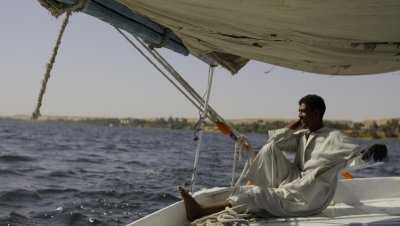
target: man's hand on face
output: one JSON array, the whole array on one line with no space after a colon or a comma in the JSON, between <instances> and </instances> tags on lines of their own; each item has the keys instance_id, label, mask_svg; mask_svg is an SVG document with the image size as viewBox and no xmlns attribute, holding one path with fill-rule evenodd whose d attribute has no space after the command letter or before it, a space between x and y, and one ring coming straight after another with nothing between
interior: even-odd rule
<instances>
[{"instance_id":1,"label":"man's hand on face","mask_svg":"<svg viewBox=\"0 0 400 226\"><path fill-rule=\"evenodd\" d=\"M289 128L295 130L300 127L302 126L301 120L300 119L296 119L298 120L292 122L287 125L286 124L286 128Z\"/></svg>"}]
</instances>

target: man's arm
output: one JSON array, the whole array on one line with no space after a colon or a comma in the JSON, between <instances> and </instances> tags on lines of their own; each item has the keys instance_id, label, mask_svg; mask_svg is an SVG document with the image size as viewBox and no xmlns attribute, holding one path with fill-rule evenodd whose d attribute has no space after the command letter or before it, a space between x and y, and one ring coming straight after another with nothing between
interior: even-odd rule
<instances>
[{"instance_id":1,"label":"man's arm","mask_svg":"<svg viewBox=\"0 0 400 226\"><path fill-rule=\"evenodd\" d=\"M273 142L275 146L282 150L282 151L289 152L296 152L297 150L297 145L301 134L294 130L296 130L301 124L301 120L297 120L290 123L283 128L268 131L268 137L269 135L268 143L269 143Z\"/></svg>"},{"instance_id":2,"label":"man's arm","mask_svg":"<svg viewBox=\"0 0 400 226\"><path fill-rule=\"evenodd\" d=\"M344 170L345 171L352 171L360 169L365 168L387 161L388 152L387 149L386 145L380 144L373 144L363 149L358 153L354 156L349 159Z\"/></svg>"},{"instance_id":3,"label":"man's arm","mask_svg":"<svg viewBox=\"0 0 400 226\"><path fill-rule=\"evenodd\" d=\"M301 121L302 120L298 119L294 121L289 123L289 124L285 126L285 128L289 128L295 130L301 126Z\"/></svg>"}]
</instances>

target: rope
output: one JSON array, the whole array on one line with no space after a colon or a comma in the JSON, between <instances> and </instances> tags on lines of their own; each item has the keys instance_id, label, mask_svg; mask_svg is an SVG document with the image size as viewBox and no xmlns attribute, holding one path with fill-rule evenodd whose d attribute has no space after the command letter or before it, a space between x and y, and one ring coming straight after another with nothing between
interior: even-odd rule
<instances>
[{"instance_id":1,"label":"rope","mask_svg":"<svg viewBox=\"0 0 400 226\"><path fill-rule=\"evenodd\" d=\"M232 174L231 187L235 187L234 188L231 193L231 196L236 193L245 175L255 156L255 153L247 137L245 136L239 136L235 144L235 152L234 157L232 170ZM236 153L239 152L239 160L241 160L241 151L244 146L248 153L248 157L244 167L236 183L234 183L235 176L236 162Z\"/></svg>"},{"instance_id":2,"label":"rope","mask_svg":"<svg viewBox=\"0 0 400 226\"><path fill-rule=\"evenodd\" d=\"M117 27L116 29L134 48L140 52L142 56L143 56L169 81L195 106L201 111L201 107L203 107L203 111L206 104L204 100L180 75L156 50L149 47L143 41L138 38L134 37L148 52L148 53L152 55L165 70L179 83L180 87L159 67L137 46L119 29ZM207 104L207 112L205 112L204 117L207 118L207 117L218 125L224 125L224 128L229 130L229 136L236 141L240 137L244 137L240 133L230 126L225 121L211 106ZM250 142L246 137L245 140L242 145L246 145L249 152L249 157L241 174L235 186L234 191L239 187L239 184L243 178L246 171L255 155L254 151L251 147ZM195 167L194 171L196 174L197 167Z\"/></svg>"},{"instance_id":3,"label":"rope","mask_svg":"<svg viewBox=\"0 0 400 226\"><path fill-rule=\"evenodd\" d=\"M211 91L213 77L214 71L214 67L210 66L209 70L208 81L208 85L206 99L202 114L200 118L201 119L200 124L200 130L198 138L196 150L192 176L190 188L190 192L193 192L195 183L197 176L197 170L199 155L200 154L203 137L203 133L204 129L205 121L204 121L207 115L209 99Z\"/></svg>"},{"instance_id":4,"label":"rope","mask_svg":"<svg viewBox=\"0 0 400 226\"><path fill-rule=\"evenodd\" d=\"M172 77L178 81L181 86L185 88L185 89L200 105L204 106L204 101L202 97L190 86L168 62L155 50L149 47L141 40L135 37L134 37L144 48L148 50L148 51L164 68L164 69L168 71ZM211 111L211 106L209 106L209 107Z\"/></svg>"},{"instance_id":5,"label":"rope","mask_svg":"<svg viewBox=\"0 0 400 226\"><path fill-rule=\"evenodd\" d=\"M150 54L166 69L174 79L176 79L183 88L201 105L204 106L204 101L203 99L180 75L157 51L148 47L144 42L139 39L135 37L134 38L146 49L147 49ZM208 118L210 119L217 124L217 125L221 123L226 125L231 130L231 134L230 137L236 141L236 138L240 136L240 133L232 127L227 125L229 124L210 106L209 105L209 110L207 113ZM151 62L153 65L155 64Z\"/></svg>"},{"instance_id":6,"label":"rope","mask_svg":"<svg viewBox=\"0 0 400 226\"><path fill-rule=\"evenodd\" d=\"M196 220L191 223L191 226L228 226L250 225L250 222L244 218L248 218L251 216L248 212L248 207L245 205L239 205L231 208L227 207L226 206L225 210L219 212Z\"/></svg>"},{"instance_id":7,"label":"rope","mask_svg":"<svg viewBox=\"0 0 400 226\"><path fill-rule=\"evenodd\" d=\"M238 149L241 149L241 145L240 144L240 148L238 144L240 141L240 139L238 138L236 143L235 144L234 154L233 161L232 171L231 180L231 187L235 186L234 185L235 176L236 172L236 167L237 157Z\"/></svg>"},{"instance_id":8,"label":"rope","mask_svg":"<svg viewBox=\"0 0 400 226\"><path fill-rule=\"evenodd\" d=\"M91 0L78 0L75 4L71 5L65 4L60 2L56 0L38 0L40 4L44 7L56 18L63 14L63 13L68 12L72 13L73 12L81 12L86 11L86 10L89 5Z\"/></svg>"},{"instance_id":9,"label":"rope","mask_svg":"<svg viewBox=\"0 0 400 226\"><path fill-rule=\"evenodd\" d=\"M171 32L172 31L168 28L164 28L164 32L162 42L158 44L154 43L150 43L149 46L152 49L156 48L160 48L164 47L167 43L167 42L169 39Z\"/></svg>"},{"instance_id":10,"label":"rope","mask_svg":"<svg viewBox=\"0 0 400 226\"><path fill-rule=\"evenodd\" d=\"M116 28L117 31L135 48L140 52L142 56L143 56L166 78L191 102L201 111L204 104L204 100L180 75L155 49L152 49L148 46L141 40L138 38L134 37L158 62L179 84L184 89L182 89L168 77L168 75L163 71L139 48L123 33L120 29ZM207 117L217 124L222 123L228 126L224 119L210 106L208 108ZM241 134L233 128L229 126L230 130L231 130L232 134L231 138L235 140L237 139L235 138Z\"/></svg>"},{"instance_id":11,"label":"rope","mask_svg":"<svg viewBox=\"0 0 400 226\"><path fill-rule=\"evenodd\" d=\"M36 108L32 114L31 118L35 120L39 118L41 115L40 110L42 103L43 96L46 90L47 84L48 81L50 77L50 73L53 67L61 41L63 35L66 27L68 23L71 12L67 12L62 24L61 28L59 32L55 47L53 48L53 52L49 62L47 65L46 71L44 77L39 95L37 104Z\"/></svg>"},{"instance_id":12,"label":"rope","mask_svg":"<svg viewBox=\"0 0 400 226\"><path fill-rule=\"evenodd\" d=\"M159 71L165 78L181 92L192 104L200 110L201 110L201 106L199 104L195 103L193 99L186 94L183 89L178 86L173 80L169 78L167 74L150 59L141 49L124 34L119 28L115 27L116 30L133 46L141 55Z\"/></svg>"},{"instance_id":13,"label":"rope","mask_svg":"<svg viewBox=\"0 0 400 226\"><path fill-rule=\"evenodd\" d=\"M44 7L56 18L66 12L66 15L62 23L61 28L58 35L55 47L53 48L52 55L47 65L46 70L40 91L38 99L36 108L32 114L31 118L35 120L41 116L40 109L42 105L43 96L46 90L48 81L50 77L50 73L54 65L55 61L58 51L64 32L69 20L70 15L74 12L78 12L85 11L89 5L91 0L78 0L76 4L70 5L64 4L59 2L55 0L38 0L40 4Z\"/></svg>"},{"instance_id":14,"label":"rope","mask_svg":"<svg viewBox=\"0 0 400 226\"><path fill-rule=\"evenodd\" d=\"M204 101L203 99L180 75L157 51L148 47L144 42L139 39L135 37L134 38L146 49L147 49L150 54L166 69L174 79L176 79L183 88L201 105L204 106ZM223 123L226 125L228 125L222 117L210 106L209 105L209 110L207 113L209 118L214 122L218 124L219 123ZM232 132L232 135L234 135L230 137L236 141L236 137L241 135L240 134L240 133L233 128L229 126Z\"/></svg>"},{"instance_id":15,"label":"rope","mask_svg":"<svg viewBox=\"0 0 400 226\"><path fill-rule=\"evenodd\" d=\"M239 153L239 157L241 160L241 152L242 148L244 145L244 140L245 142L244 136L240 136L235 143L234 155L233 162L232 170L231 187L235 186L234 185L234 183L236 171L237 155L237 153Z\"/></svg>"}]
</instances>

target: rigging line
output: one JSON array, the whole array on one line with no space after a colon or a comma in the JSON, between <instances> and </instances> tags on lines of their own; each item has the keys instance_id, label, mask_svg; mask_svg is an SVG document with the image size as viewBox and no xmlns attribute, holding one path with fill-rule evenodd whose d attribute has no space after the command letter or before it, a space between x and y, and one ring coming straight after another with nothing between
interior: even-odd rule
<instances>
[{"instance_id":1,"label":"rigging line","mask_svg":"<svg viewBox=\"0 0 400 226\"><path fill-rule=\"evenodd\" d=\"M157 66L150 58L127 37L119 28L115 27L114 28L133 46L133 47L141 53L141 55L145 57L160 73L170 82L196 107L200 110L201 110L201 106L200 106L192 100L192 98L186 94L184 90L175 83L172 79L168 77L168 75Z\"/></svg>"},{"instance_id":2,"label":"rigging line","mask_svg":"<svg viewBox=\"0 0 400 226\"><path fill-rule=\"evenodd\" d=\"M206 116L202 115L202 113L199 109L199 119L195 126L194 127L194 140L197 141L199 139L198 134L201 130L203 128L200 128L200 123L204 116L204 120L205 119L207 118L207 114ZM207 87L211 85L209 84L213 81L210 78L210 74L208 77L208 83ZM207 93L208 90L206 90L202 97L204 99L206 97Z\"/></svg>"},{"instance_id":3,"label":"rigging line","mask_svg":"<svg viewBox=\"0 0 400 226\"><path fill-rule=\"evenodd\" d=\"M150 48L141 40L134 36L133 36L167 71L179 82L182 87L186 89L186 90L200 105L200 106L195 103L187 94L180 89L179 89L201 112L201 106L204 106L204 100L200 96L173 68L156 50ZM137 50L154 66L177 88L179 87L169 79L166 74L151 61L138 47L117 28L116 28ZM209 105L209 110L207 114L214 123L223 122L227 124L223 118L217 114L215 110ZM237 137L240 135L234 128L230 127L233 134Z\"/></svg>"},{"instance_id":4,"label":"rigging line","mask_svg":"<svg viewBox=\"0 0 400 226\"><path fill-rule=\"evenodd\" d=\"M134 37L168 72L179 82L182 87L186 89L187 92L192 95L193 98L200 102L201 105L205 107L206 106L203 99L199 95L174 69L156 50L150 48L141 40L135 37ZM220 123L224 124L224 126L228 127L230 132L231 132L230 137L235 140L241 137L240 133L232 127L228 125L222 117L218 115L212 107L207 104L209 110L204 114L209 116L211 120L215 122L217 125ZM117 28L116 29L141 53L147 59L167 78L163 71L157 67L156 67L155 63L150 60L140 49ZM247 143L249 150L249 155L251 158L254 154L254 151L252 150L250 142L247 139ZM247 160L245 168L242 173L237 182L236 188L244 174L246 168L249 164L250 159ZM197 165L195 165L193 172L194 179L197 171ZM195 104L189 97L185 95L199 110L201 108ZM212 73L215 66L212 66ZM191 191L193 190L193 186L191 186ZM210 78L209 81L213 81ZM172 83L177 87L172 81Z\"/></svg>"},{"instance_id":5,"label":"rigging line","mask_svg":"<svg viewBox=\"0 0 400 226\"><path fill-rule=\"evenodd\" d=\"M176 72L172 66L155 50L154 49L150 49L143 41L135 37L134 37L138 42L142 44L143 47L147 49L150 54L163 66L166 70L170 72L173 77L193 96L203 107L204 105L204 101L202 97L180 76L178 72ZM227 124L223 118L210 106L209 107L208 116L216 123L221 122L225 122L223 123ZM236 137L240 136L240 133L230 126L232 132Z\"/></svg>"},{"instance_id":6,"label":"rigging line","mask_svg":"<svg viewBox=\"0 0 400 226\"><path fill-rule=\"evenodd\" d=\"M212 83L214 71L214 67L210 65L209 72L209 83L208 85L206 98L204 106L202 116L201 114L200 129L201 129L199 133L197 146L196 149L194 164L193 169L192 177L190 187L190 192L193 192L195 183L197 176L197 169L199 156L201 149L203 138L204 129L205 121L204 123L205 117L203 116L207 115L208 107L209 100L212 86Z\"/></svg>"},{"instance_id":7,"label":"rigging line","mask_svg":"<svg viewBox=\"0 0 400 226\"><path fill-rule=\"evenodd\" d=\"M178 72L176 72L170 64L154 49L149 48L144 42L136 37L133 37L156 59L175 79L193 96L191 97L195 98L203 107L204 105L204 101L190 85L180 76Z\"/></svg>"},{"instance_id":8,"label":"rigging line","mask_svg":"<svg viewBox=\"0 0 400 226\"><path fill-rule=\"evenodd\" d=\"M247 167L254 158L255 154L249 141L247 137L245 136L239 136L236 142L235 143L234 156L232 170L231 187L235 187L239 185L243 177L245 172L247 171ZM247 149L248 157L246 164L243 169L241 174L235 184L236 167L237 163L237 152L239 156L239 160L241 160L242 156L241 151L242 153L242 148L243 148Z\"/></svg>"},{"instance_id":9,"label":"rigging line","mask_svg":"<svg viewBox=\"0 0 400 226\"><path fill-rule=\"evenodd\" d=\"M238 138L236 143L235 144L233 160L232 170L231 177L231 187L235 186L234 185L236 171L237 155L239 147L241 150L242 143L242 139Z\"/></svg>"},{"instance_id":10,"label":"rigging line","mask_svg":"<svg viewBox=\"0 0 400 226\"><path fill-rule=\"evenodd\" d=\"M204 106L204 100L179 74L156 50L152 49L151 49L141 40L135 37L134 38L140 43L141 43L144 48L162 65L186 90L195 99L199 102L201 106ZM210 110L207 115L211 118L210 119L216 123L221 122L225 122L223 118L217 114L215 110L210 106L209 105ZM236 136L240 135L237 131L232 128L231 129L235 135Z\"/></svg>"},{"instance_id":11,"label":"rigging line","mask_svg":"<svg viewBox=\"0 0 400 226\"><path fill-rule=\"evenodd\" d=\"M192 140L197 141L198 141L199 137L198 136L199 131L201 130L199 126L200 126L200 123L202 119L201 118L200 116L199 119L196 123L193 129L194 131L193 136L194 134L194 139Z\"/></svg>"},{"instance_id":12,"label":"rigging line","mask_svg":"<svg viewBox=\"0 0 400 226\"><path fill-rule=\"evenodd\" d=\"M141 40L135 37L138 42L141 43L144 48L168 71L181 85L194 98L199 101L202 106L205 106L204 99L182 78L178 72L176 72L172 66L155 50L150 48ZM201 145L202 137L202 129L204 126L204 122L203 117L207 116L218 125L222 123L227 127L228 127L230 132L229 135L232 139L236 141L242 137L244 137L232 127L228 125L222 117L218 115L212 107L207 104L209 110L203 114L199 121L201 125L199 129L194 133L195 138ZM246 145L248 149L249 158L246 162L245 167L242 172L236 183L234 191L236 190L244 176L245 172L251 161L254 157L254 152L248 139L246 139ZM194 188L194 185L197 173L197 158L195 158L195 163L194 165L190 190L192 192ZM211 79L209 75L209 82L213 80ZM199 136L196 135L200 132ZM211 69L214 70L214 67Z\"/></svg>"},{"instance_id":13,"label":"rigging line","mask_svg":"<svg viewBox=\"0 0 400 226\"><path fill-rule=\"evenodd\" d=\"M166 70L179 82L182 87L186 89L186 91L204 107L205 105L203 98L182 78L178 72L176 72L172 66L154 49L149 48L144 42L136 37L134 37L165 69ZM228 127L230 132L229 135L232 139L236 141L238 137L242 136L239 132L232 127L228 125L222 117L218 115L218 114L212 107L208 105L209 110L207 112L206 111L204 116L207 116L218 125L222 123L223 124L227 127ZM251 146L249 140L247 145ZM197 106L199 110L200 108L196 105L194 106ZM154 63L151 64L155 65ZM190 102L194 103L193 101ZM249 152L252 153L252 151Z\"/></svg>"},{"instance_id":14,"label":"rigging line","mask_svg":"<svg viewBox=\"0 0 400 226\"><path fill-rule=\"evenodd\" d=\"M195 126L194 127L194 141L198 141L199 137L198 138L198 134L202 129L200 125L202 120L203 120L207 118L207 114L205 117L199 109L199 119ZM209 87L211 82L213 81L211 79L210 81L210 76L209 74L208 80L207 87ZM208 90L206 90L202 97L204 99L206 97L207 93Z\"/></svg>"},{"instance_id":15,"label":"rigging line","mask_svg":"<svg viewBox=\"0 0 400 226\"><path fill-rule=\"evenodd\" d=\"M41 116L40 109L42 105L42 102L44 94L46 90L48 81L50 77L50 73L53 67L58 51L65 29L68 23L71 12L67 12L58 35L55 47L53 48L53 52L49 62L47 65L46 70L42 84L38 99L36 108L32 114L31 119L35 120L37 119Z\"/></svg>"}]
</instances>

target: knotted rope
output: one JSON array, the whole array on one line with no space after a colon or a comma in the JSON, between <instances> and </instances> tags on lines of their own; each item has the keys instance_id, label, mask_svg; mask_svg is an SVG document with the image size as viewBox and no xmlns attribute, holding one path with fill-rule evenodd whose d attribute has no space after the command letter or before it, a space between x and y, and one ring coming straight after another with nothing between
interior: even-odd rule
<instances>
[{"instance_id":1,"label":"knotted rope","mask_svg":"<svg viewBox=\"0 0 400 226\"><path fill-rule=\"evenodd\" d=\"M69 18L71 14L70 12L67 12L61 27L56 43L55 47L53 48L53 52L49 62L47 65L46 71L44 77L39 95L37 104L36 108L32 114L31 118L35 120L39 118L41 116L40 109L42 102L43 96L46 90L47 84L48 81L50 77L50 73L53 67L58 50L59 46L60 46L62 37L64 33L66 26L68 23Z\"/></svg>"},{"instance_id":2,"label":"knotted rope","mask_svg":"<svg viewBox=\"0 0 400 226\"><path fill-rule=\"evenodd\" d=\"M38 99L37 105L33 113L31 118L35 120L41 116L40 109L42 105L43 96L46 90L47 84L50 77L50 73L53 67L61 41L63 35L66 27L68 23L70 15L74 12L78 12L86 10L91 0L79 0L76 4L72 5L66 5L54 0L38 0L40 4L44 7L56 18L66 12L66 15L62 23L61 28L58 35L55 47L53 48L52 55L48 64L47 65L46 70L40 91Z\"/></svg>"},{"instance_id":3,"label":"knotted rope","mask_svg":"<svg viewBox=\"0 0 400 226\"><path fill-rule=\"evenodd\" d=\"M65 4L55 0L38 0L40 4L48 10L51 14L53 16L57 18L61 15L66 12L81 12L86 10L89 5L90 1L91 0L78 0L76 4L71 5Z\"/></svg>"},{"instance_id":4,"label":"knotted rope","mask_svg":"<svg viewBox=\"0 0 400 226\"><path fill-rule=\"evenodd\" d=\"M162 42L158 44L154 43L150 43L148 44L151 49L158 48L160 48L165 47L169 39L170 35L172 31L168 28L164 28L164 32Z\"/></svg>"},{"instance_id":5,"label":"knotted rope","mask_svg":"<svg viewBox=\"0 0 400 226\"><path fill-rule=\"evenodd\" d=\"M251 216L248 212L248 207L245 205L239 205L241 206L236 206L231 208L227 207L226 206L225 210L219 212L196 220L191 223L191 226L233 226L246 225L250 225L250 222L246 219L244 218L248 218Z\"/></svg>"}]
</instances>

